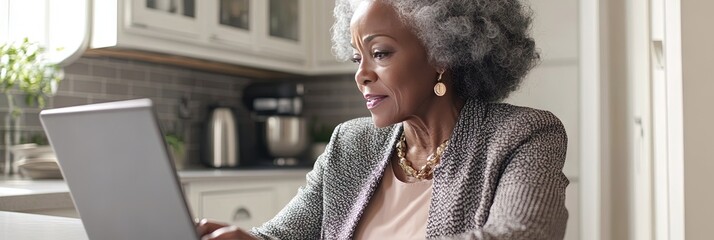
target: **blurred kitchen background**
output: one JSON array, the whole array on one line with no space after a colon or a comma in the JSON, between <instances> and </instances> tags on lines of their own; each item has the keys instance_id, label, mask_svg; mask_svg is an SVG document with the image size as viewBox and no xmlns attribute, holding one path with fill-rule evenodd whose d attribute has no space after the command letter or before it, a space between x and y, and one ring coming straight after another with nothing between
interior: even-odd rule
<instances>
[{"instance_id":1,"label":"blurred kitchen background","mask_svg":"<svg viewBox=\"0 0 714 240\"><path fill-rule=\"evenodd\" d=\"M208 167L203 163L207 122L216 106L232 108L240 141L241 161L254 163L226 168L232 170L255 168L255 159L270 157L259 136L267 115L296 116L306 121L305 147L295 156L301 163L289 166L304 172L268 172L289 175L288 183L299 186L315 155L312 149L341 121L369 115L353 80L355 64L337 62L331 55L329 36L334 2L330 0L214 0L206 1L184 0L0 0L0 42L16 42L25 37L48 46L51 60L63 66L64 76L54 97L48 99L47 108L147 97L154 100L163 131L178 134L186 150L182 159L187 195L195 214L205 216L220 215L224 208L198 206L205 200L230 209L230 200L257 196L280 197L264 215L269 216L290 198L292 189L269 192L241 192L237 198L205 197L202 193L233 188L235 184L226 179L214 180L194 172ZM569 138L565 175L570 179L566 203L570 213L566 239L684 239L707 239L714 194L707 184L712 181L712 128L706 124L713 121L710 91L714 89L705 65L713 62L714 49L706 41L714 36L706 23L714 20L704 9L714 9L714 4L705 1L687 2L677 0L615 1L570 0L562 1L529 0L534 16L533 35L541 51L542 62L531 72L520 89L505 101L515 104L550 110L564 122ZM247 87L273 84L299 90L289 93L277 91L261 97L275 99L274 109L259 113ZM24 139L42 137L42 129L37 115L40 110L18 101L24 111L20 130ZM279 98L292 99L299 102L298 111L278 113ZM0 98L0 114L8 114L7 100ZM263 155L244 155L251 151L263 151ZM243 224L258 224L261 218ZM256 186L269 186L257 180ZM2 138L1 151L7 150Z\"/></svg>"},{"instance_id":2,"label":"blurred kitchen background","mask_svg":"<svg viewBox=\"0 0 714 240\"><path fill-rule=\"evenodd\" d=\"M256 82L274 82L278 85L288 81L301 83L304 88L302 116L312 124L333 127L345 120L369 115L361 95L356 89L352 75L332 75L309 77L280 78L280 80L267 80L195 70L176 66L125 59L105 57L85 57L79 58L64 69L65 76L55 96L49 99L47 108L52 108L138 98L151 98L155 103L157 112L164 132L180 133L187 141L187 160L194 165L199 164L201 142L205 141L203 134L211 107L217 104L234 108L236 117L248 120L252 118L251 113L243 103L242 96L244 87ZM23 118L23 137L28 138L44 134L38 116L40 109L25 107ZM1 98L0 105L6 105L7 100ZM185 103L185 116L180 112Z\"/></svg>"}]
</instances>

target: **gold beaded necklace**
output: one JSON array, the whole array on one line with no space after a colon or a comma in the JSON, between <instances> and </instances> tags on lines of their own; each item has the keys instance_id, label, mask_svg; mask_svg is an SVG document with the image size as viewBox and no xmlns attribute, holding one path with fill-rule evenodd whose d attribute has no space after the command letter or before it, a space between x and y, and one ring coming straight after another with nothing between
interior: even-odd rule
<instances>
[{"instance_id":1,"label":"gold beaded necklace","mask_svg":"<svg viewBox=\"0 0 714 240\"><path fill-rule=\"evenodd\" d=\"M436 151L429 156L425 165L418 170L412 167L406 158L406 142L405 135L403 132L399 141L396 146L397 151L397 155L399 159L399 164L407 176L416 178L420 180L426 179L432 176L434 170L436 165L440 162L441 156L449 140L447 140L437 147Z\"/></svg>"}]
</instances>

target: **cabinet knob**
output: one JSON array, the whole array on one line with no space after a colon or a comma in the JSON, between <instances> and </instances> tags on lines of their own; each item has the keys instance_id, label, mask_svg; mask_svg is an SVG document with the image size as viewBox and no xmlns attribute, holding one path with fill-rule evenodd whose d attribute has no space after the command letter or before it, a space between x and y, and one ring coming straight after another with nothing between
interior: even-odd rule
<instances>
[{"instance_id":1,"label":"cabinet knob","mask_svg":"<svg viewBox=\"0 0 714 240\"><path fill-rule=\"evenodd\" d=\"M234 211L233 218L233 222L245 221L249 221L251 219L251 215L249 211L244 207L239 207Z\"/></svg>"}]
</instances>

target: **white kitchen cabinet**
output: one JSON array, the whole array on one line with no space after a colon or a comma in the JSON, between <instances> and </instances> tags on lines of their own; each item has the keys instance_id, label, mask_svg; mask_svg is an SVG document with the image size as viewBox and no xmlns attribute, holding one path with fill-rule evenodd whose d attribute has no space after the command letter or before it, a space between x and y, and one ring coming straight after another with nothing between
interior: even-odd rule
<instances>
[{"instance_id":1,"label":"white kitchen cabinet","mask_svg":"<svg viewBox=\"0 0 714 240\"><path fill-rule=\"evenodd\" d=\"M261 6L254 1L246 0L221 0L219 1L212 0L203 2L205 8L204 12L207 18L206 27L208 34L208 41L218 47L230 48L245 52L250 52L254 44L258 39L258 32L260 28L257 15L261 12Z\"/></svg>"},{"instance_id":2,"label":"white kitchen cabinet","mask_svg":"<svg viewBox=\"0 0 714 240\"><path fill-rule=\"evenodd\" d=\"M352 73L356 67L346 63L338 63L331 54L329 29L332 24L332 7L335 1L299 0L210 0L206 1L184 0L108 0L94 2L90 48L110 48L116 50L133 50L188 57L270 70L307 75L333 73Z\"/></svg>"},{"instance_id":3,"label":"white kitchen cabinet","mask_svg":"<svg viewBox=\"0 0 714 240\"><path fill-rule=\"evenodd\" d=\"M274 217L297 193L299 187L304 185L306 171L300 171L287 174L277 174L269 177L265 175L247 176L243 174L237 177L225 176L218 177L214 176L197 180L186 177L182 177L185 194L194 217L201 218L207 218L236 225L244 229L248 229L258 226Z\"/></svg>"},{"instance_id":4,"label":"white kitchen cabinet","mask_svg":"<svg viewBox=\"0 0 714 240\"><path fill-rule=\"evenodd\" d=\"M255 54L270 59L287 62L304 67L302 71L307 70L308 56L308 43L311 39L309 18L311 11L308 5L310 0L271 0L261 1L239 0L202 1L204 9L208 41L212 47L223 48L229 50L236 50L250 54Z\"/></svg>"},{"instance_id":5,"label":"white kitchen cabinet","mask_svg":"<svg viewBox=\"0 0 714 240\"><path fill-rule=\"evenodd\" d=\"M318 0L312 2L315 14L313 16L313 23L314 29L313 34L314 38L312 42L313 55L311 59L314 72L318 74L355 74L358 65L350 61L341 62L336 60L336 59L332 53L331 32L331 27L335 20L333 15L333 11L335 4L335 0Z\"/></svg>"},{"instance_id":6,"label":"white kitchen cabinet","mask_svg":"<svg viewBox=\"0 0 714 240\"><path fill-rule=\"evenodd\" d=\"M213 191L204 191L200 193L199 200L199 204L196 215L213 219L233 224L245 229L250 229L251 227L258 226L272 218L275 214L277 193L276 189L265 187L267 188L243 189L228 189Z\"/></svg>"},{"instance_id":7,"label":"white kitchen cabinet","mask_svg":"<svg viewBox=\"0 0 714 240\"><path fill-rule=\"evenodd\" d=\"M158 31L166 33L170 35L182 35L189 38L198 38L200 35L201 23L197 15L195 0L131 0L129 6L130 10L128 19L130 27L139 28L147 28L153 31Z\"/></svg>"},{"instance_id":8,"label":"white kitchen cabinet","mask_svg":"<svg viewBox=\"0 0 714 240\"><path fill-rule=\"evenodd\" d=\"M266 33L259 32L259 45L265 53L274 56L293 61L304 61L308 60L308 42L313 40L309 16L313 15L312 9L309 6L309 0L269 0L260 2L265 3L266 10L259 12L267 15L257 16L266 20L257 22L266 24L259 29Z\"/></svg>"}]
</instances>

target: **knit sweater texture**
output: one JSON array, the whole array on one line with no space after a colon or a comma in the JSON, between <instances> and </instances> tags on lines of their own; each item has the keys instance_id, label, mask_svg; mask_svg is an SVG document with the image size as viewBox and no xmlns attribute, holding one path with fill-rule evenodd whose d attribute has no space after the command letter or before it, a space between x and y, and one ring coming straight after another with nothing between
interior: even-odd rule
<instances>
[{"instance_id":1,"label":"knit sweater texture","mask_svg":"<svg viewBox=\"0 0 714 240\"><path fill-rule=\"evenodd\" d=\"M565 190L569 182L562 171L566 154L567 136L561 121L550 112L500 103L486 103L475 100L468 100L462 110L440 163L435 170L433 180L433 190L427 222L426 235L428 239L563 239L569 214L565 207ZM370 118L360 118L345 122L337 126L325 151L316 161L313 170L306 175L306 183L290 203L271 220L251 231L253 235L265 239L351 239L361 216L377 188L403 129L402 123L383 128L375 127Z\"/></svg>"}]
</instances>

